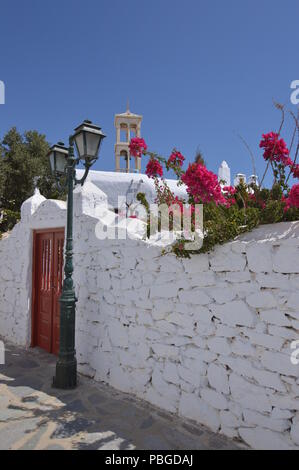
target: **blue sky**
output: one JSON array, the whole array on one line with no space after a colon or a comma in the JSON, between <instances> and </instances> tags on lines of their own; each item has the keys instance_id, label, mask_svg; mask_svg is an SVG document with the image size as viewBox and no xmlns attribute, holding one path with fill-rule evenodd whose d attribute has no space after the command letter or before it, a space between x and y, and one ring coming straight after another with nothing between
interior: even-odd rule
<instances>
[{"instance_id":1,"label":"blue sky","mask_svg":"<svg viewBox=\"0 0 299 470\"><path fill-rule=\"evenodd\" d=\"M258 144L262 133L277 129L280 117L272 104L273 98L286 104L288 109L297 110L290 102L290 82L299 78L298 61L299 48L298 33L299 4L297 0L278 1L274 0L184 0L84 0L1 0L0 55L1 59L0 78L6 85L6 104L0 106L0 136L15 124L20 131L35 129L45 134L51 143L61 140L67 141L68 136L81 120L88 118L101 125L107 135L96 169L113 170L115 133L113 122L114 114L125 111L126 101L130 100L130 110L143 115L142 133L150 148L168 156L175 145L189 161L193 160L197 147L201 147L209 169L216 171L223 158L227 160L233 172L252 173L251 161L245 148L236 135L240 133L248 142L256 155L259 175L264 167Z\"/></svg>"}]
</instances>

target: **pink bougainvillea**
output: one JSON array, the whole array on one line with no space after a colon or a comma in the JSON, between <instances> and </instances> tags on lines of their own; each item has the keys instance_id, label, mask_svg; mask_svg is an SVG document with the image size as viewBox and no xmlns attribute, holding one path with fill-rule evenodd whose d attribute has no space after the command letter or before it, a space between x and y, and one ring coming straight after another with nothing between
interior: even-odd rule
<instances>
[{"instance_id":1,"label":"pink bougainvillea","mask_svg":"<svg viewBox=\"0 0 299 470\"><path fill-rule=\"evenodd\" d=\"M289 151L285 142L284 139L280 138L278 133L270 132L262 135L262 139L259 144L260 148L264 148L263 158L267 161L269 160L273 162L281 163L285 166L292 166L293 162L289 156Z\"/></svg>"},{"instance_id":2,"label":"pink bougainvillea","mask_svg":"<svg viewBox=\"0 0 299 470\"><path fill-rule=\"evenodd\" d=\"M225 205L228 208L235 204L236 204L236 199L234 198L230 198L226 200Z\"/></svg>"},{"instance_id":3,"label":"pink bougainvillea","mask_svg":"<svg viewBox=\"0 0 299 470\"><path fill-rule=\"evenodd\" d=\"M266 205L266 204L261 198L257 198L256 194L249 194L248 196L249 200L250 200L254 203L258 204L261 209L265 209Z\"/></svg>"},{"instance_id":4,"label":"pink bougainvillea","mask_svg":"<svg viewBox=\"0 0 299 470\"><path fill-rule=\"evenodd\" d=\"M168 159L167 164L170 166L177 166L182 167L185 158L179 151L173 150L173 151Z\"/></svg>"},{"instance_id":5,"label":"pink bougainvillea","mask_svg":"<svg viewBox=\"0 0 299 470\"><path fill-rule=\"evenodd\" d=\"M292 207L299 208L299 184L296 184L295 186L294 184L290 191L288 196L285 200L286 205L286 209L288 209Z\"/></svg>"},{"instance_id":6,"label":"pink bougainvillea","mask_svg":"<svg viewBox=\"0 0 299 470\"><path fill-rule=\"evenodd\" d=\"M150 178L162 177L163 175L163 169L161 165L158 160L154 159L155 158L150 158L147 164L145 174Z\"/></svg>"},{"instance_id":7,"label":"pink bougainvillea","mask_svg":"<svg viewBox=\"0 0 299 470\"><path fill-rule=\"evenodd\" d=\"M226 193L231 196L232 194L233 196L236 192L237 191L235 187L231 186L226 186L224 187L223 188L223 192Z\"/></svg>"},{"instance_id":8,"label":"pink bougainvillea","mask_svg":"<svg viewBox=\"0 0 299 470\"><path fill-rule=\"evenodd\" d=\"M141 157L142 154L147 151L147 146L143 138L135 137L136 138L132 138L129 145L130 154L135 157Z\"/></svg>"},{"instance_id":9,"label":"pink bougainvillea","mask_svg":"<svg viewBox=\"0 0 299 470\"><path fill-rule=\"evenodd\" d=\"M236 200L234 197L237 191L233 186L224 186L223 189L224 196L226 200L226 204L225 202L226 207L230 207L235 204L236 204Z\"/></svg>"},{"instance_id":10,"label":"pink bougainvillea","mask_svg":"<svg viewBox=\"0 0 299 470\"><path fill-rule=\"evenodd\" d=\"M187 187L187 191L193 198L196 203L207 203L213 201L217 204L216 205L222 204L226 205L226 199L222 193L220 185L218 181L217 175L210 171L203 165L199 163L190 164L185 174L183 174L181 178L183 182Z\"/></svg>"},{"instance_id":11,"label":"pink bougainvillea","mask_svg":"<svg viewBox=\"0 0 299 470\"><path fill-rule=\"evenodd\" d=\"M292 173L294 178L298 178L299 180L299 164L295 164L292 169Z\"/></svg>"}]
</instances>

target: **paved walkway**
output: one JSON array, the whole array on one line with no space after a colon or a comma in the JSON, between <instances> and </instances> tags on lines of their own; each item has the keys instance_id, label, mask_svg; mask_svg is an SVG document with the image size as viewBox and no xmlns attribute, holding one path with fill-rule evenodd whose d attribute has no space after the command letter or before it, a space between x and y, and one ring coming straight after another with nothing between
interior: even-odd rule
<instances>
[{"instance_id":1,"label":"paved walkway","mask_svg":"<svg viewBox=\"0 0 299 470\"><path fill-rule=\"evenodd\" d=\"M203 428L181 419L104 385L80 376L80 383L76 390L70 391L55 390L50 386L55 367L55 357L37 349L26 350L6 344L6 365L0 365L0 450L9 449L102 449L120 450L141 449L157 450L238 449L238 444Z\"/></svg>"}]
</instances>

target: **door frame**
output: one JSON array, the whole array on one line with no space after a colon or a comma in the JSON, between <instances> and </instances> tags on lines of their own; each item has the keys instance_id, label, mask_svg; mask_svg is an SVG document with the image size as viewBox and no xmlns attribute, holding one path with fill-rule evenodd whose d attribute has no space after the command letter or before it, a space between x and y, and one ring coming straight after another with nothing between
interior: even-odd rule
<instances>
[{"instance_id":1,"label":"door frame","mask_svg":"<svg viewBox=\"0 0 299 470\"><path fill-rule=\"evenodd\" d=\"M30 347L37 347L37 301L36 288L35 288L37 284L36 280L37 272L37 256L36 251L37 241L37 237L39 234L51 232L52 233L59 232L63 232L65 238L65 227L61 226L63 227L59 227L51 228L51 227L43 229L33 229L32 256L32 284L31 307L31 342Z\"/></svg>"}]
</instances>

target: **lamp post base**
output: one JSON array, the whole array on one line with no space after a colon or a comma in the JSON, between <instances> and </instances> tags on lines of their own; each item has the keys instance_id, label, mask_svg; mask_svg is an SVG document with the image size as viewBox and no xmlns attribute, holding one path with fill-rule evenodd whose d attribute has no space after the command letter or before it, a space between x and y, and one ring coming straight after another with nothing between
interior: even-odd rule
<instances>
[{"instance_id":1,"label":"lamp post base","mask_svg":"<svg viewBox=\"0 0 299 470\"><path fill-rule=\"evenodd\" d=\"M60 389L72 389L76 388L77 384L77 362L75 358L72 362L63 362L58 359L56 366L56 374L53 378L53 387Z\"/></svg>"}]
</instances>

